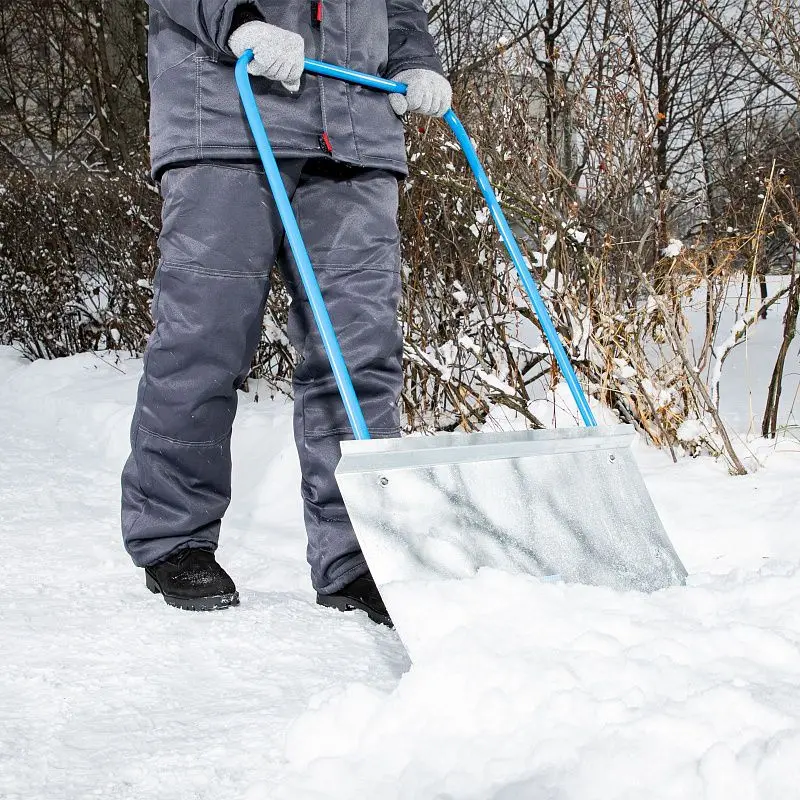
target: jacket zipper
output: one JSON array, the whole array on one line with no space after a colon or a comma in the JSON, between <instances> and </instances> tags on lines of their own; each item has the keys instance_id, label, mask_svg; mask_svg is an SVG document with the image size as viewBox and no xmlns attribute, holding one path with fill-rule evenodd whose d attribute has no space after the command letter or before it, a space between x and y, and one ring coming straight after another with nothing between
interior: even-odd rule
<instances>
[{"instance_id":1,"label":"jacket zipper","mask_svg":"<svg viewBox=\"0 0 800 800\"><path fill-rule=\"evenodd\" d=\"M324 79L318 75L317 80L319 89L322 129L318 138L320 149L324 151L329 156L333 154L333 148L327 132L327 117L325 99L325 94ZM320 52L319 59L324 62L325 56L325 39L324 16L324 9L323 0L312 0L311 12L312 14L312 21L318 28L320 32Z\"/></svg>"}]
</instances>

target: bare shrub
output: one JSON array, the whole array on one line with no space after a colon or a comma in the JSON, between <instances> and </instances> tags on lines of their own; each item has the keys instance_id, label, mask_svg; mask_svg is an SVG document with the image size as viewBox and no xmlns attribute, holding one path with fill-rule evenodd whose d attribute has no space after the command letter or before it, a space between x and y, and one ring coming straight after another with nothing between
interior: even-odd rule
<instances>
[{"instance_id":1,"label":"bare shrub","mask_svg":"<svg viewBox=\"0 0 800 800\"><path fill-rule=\"evenodd\" d=\"M0 252L0 333L6 342L14 341L29 358L52 358L90 349L124 349L140 353L151 327L149 309L151 280L155 264L155 234L159 212L158 195L142 174L119 173L112 177L77 174L61 180L51 180L24 169L13 169L0 176L0 231L3 237Z\"/></svg>"}]
</instances>

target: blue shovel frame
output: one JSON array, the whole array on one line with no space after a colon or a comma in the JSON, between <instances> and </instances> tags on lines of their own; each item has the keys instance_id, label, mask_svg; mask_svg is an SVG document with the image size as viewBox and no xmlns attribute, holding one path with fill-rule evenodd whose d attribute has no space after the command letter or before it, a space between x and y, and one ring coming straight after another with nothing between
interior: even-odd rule
<instances>
[{"instance_id":1,"label":"blue shovel frame","mask_svg":"<svg viewBox=\"0 0 800 800\"><path fill-rule=\"evenodd\" d=\"M305 290L349 420L355 439L366 440L371 438L332 324L276 162L251 86L247 65L253 58L253 52L249 49L236 61L235 78L242 103ZM532 276L465 128L451 108L443 116L463 151L493 218L501 239L512 261L553 354L566 381L585 425L593 428L597 423L574 370ZM382 92L405 94L408 88L405 84L359 72L343 67L305 58L304 67L306 72L368 87Z\"/></svg>"}]
</instances>

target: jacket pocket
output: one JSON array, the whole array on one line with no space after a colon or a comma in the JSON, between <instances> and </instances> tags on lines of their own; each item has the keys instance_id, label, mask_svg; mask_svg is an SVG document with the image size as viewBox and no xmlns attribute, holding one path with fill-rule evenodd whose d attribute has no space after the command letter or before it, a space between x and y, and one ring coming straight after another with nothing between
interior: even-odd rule
<instances>
[{"instance_id":1,"label":"jacket pocket","mask_svg":"<svg viewBox=\"0 0 800 800\"><path fill-rule=\"evenodd\" d=\"M194 55L197 47L196 39L190 32L174 23L164 15L157 12L151 12L149 22L148 49L148 71L151 86L155 84L166 72L182 63Z\"/></svg>"}]
</instances>

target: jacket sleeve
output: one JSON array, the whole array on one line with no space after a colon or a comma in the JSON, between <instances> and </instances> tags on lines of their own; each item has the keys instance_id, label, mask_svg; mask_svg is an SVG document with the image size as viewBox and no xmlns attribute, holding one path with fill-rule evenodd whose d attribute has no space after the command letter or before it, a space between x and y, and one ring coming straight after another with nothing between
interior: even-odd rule
<instances>
[{"instance_id":1,"label":"jacket sleeve","mask_svg":"<svg viewBox=\"0 0 800 800\"><path fill-rule=\"evenodd\" d=\"M250 18L259 20L260 16L252 0L147 0L148 5L153 9L167 16L174 22L191 32L203 45L231 55L227 45L228 38L235 27Z\"/></svg>"},{"instance_id":2,"label":"jacket sleeve","mask_svg":"<svg viewBox=\"0 0 800 800\"><path fill-rule=\"evenodd\" d=\"M401 71L415 68L432 70L443 75L442 64L437 54L432 37L428 31L428 18L420 0L386 0L389 34L389 59L385 73L390 78Z\"/></svg>"}]
</instances>

